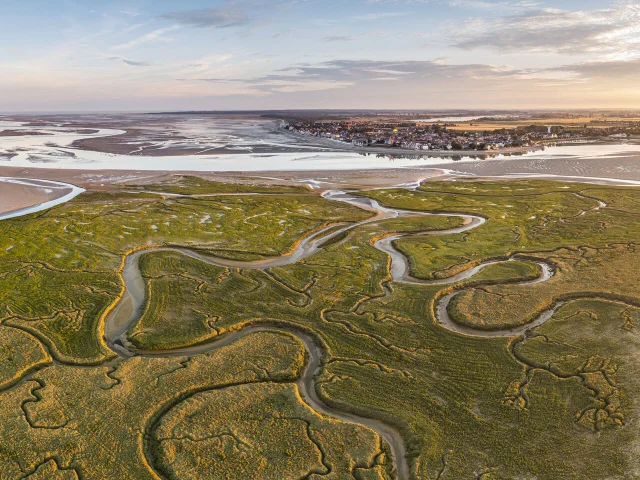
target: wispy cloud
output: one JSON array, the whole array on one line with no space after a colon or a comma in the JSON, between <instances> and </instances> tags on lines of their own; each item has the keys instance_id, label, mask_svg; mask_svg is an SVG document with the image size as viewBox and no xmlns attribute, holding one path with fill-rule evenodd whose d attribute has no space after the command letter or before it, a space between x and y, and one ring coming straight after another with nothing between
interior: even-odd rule
<instances>
[{"instance_id":1,"label":"wispy cloud","mask_svg":"<svg viewBox=\"0 0 640 480\"><path fill-rule=\"evenodd\" d=\"M114 61L118 61L126 64L130 66L143 67L148 67L152 65L151 63L144 61L137 61L129 59L125 57L119 56L109 56L108 59Z\"/></svg>"},{"instance_id":2,"label":"wispy cloud","mask_svg":"<svg viewBox=\"0 0 640 480\"><path fill-rule=\"evenodd\" d=\"M224 7L226 8L214 8L180 12L174 12L161 15L164 18L180 24L203 28L226 28L245 25L250 22L250 18L244 9L238 8Z\"/></svg>"},{"instance_id":3,"label":"wispy cloud","mask_svg":"<svg viewBox=\"0 0 640 480\"><path fill-rule=\"evenodd\" d=\"M435 88L444 93L464 89L480 94L484 91L492 91L496 94L510 92L526 87L539 92L550 85L591 88L593 81L599 82L604 79L623 88L627 88L640 70L640 59L633 61L592 62L571 64L552 68L519 69L504 65L476 64L450 64L444 58L430 61L335 60L312 64L301 64L282 69L273 74L246 78L201 78L197 80L217 84L234 84L265 93L278 93L356 88L360 90L375 92L380 83L400 82L407 91L416 92L431 91Z\"/></svg>"},{"instance_id":4,"label":"wispy cloud","mask_svg":"<svg viewBox=\"0 0 640 480\"><path fill-rule=\"evenodd\" d=\"M327 42L340 42L351 41L355 40L355 37L351 36L327 36L322 39L322 41Z\"/></svg>"},{"instance_id":5,"label":"wispy cloud","mask_svg":"<svg viewBox=\"0 0 640 480\"><path fill-rule=\"evenodd\" d=\"M126 16L129 17L136 17L142 15L140 11L134 10L125 10L127 9L119 11L121 14Z\"/></svg>"},{"instance_id":6,"label":"wispy cloud","mask_svg":"<svg viewBox=\"0 0 640 480\"><path fill-rule=\"evenodd\" d=\"M508 8L513 9L522 8L526 8L540 5L541 2L536 0L367 0L367 3L374 4L398 4L409 5L426 4L445 5L451 7L468 8L472 9L501 8Z\"/></svg>"},{"instance_id":7,"label":"wispy cloud","mask_svg":"<svg viewBox=\"0 0 640 480\"><path fill-rule=\"evenodd\" d=\"M371 13L352 16L351 18L357 20L369 21L373 21L393 18L398 17L406 16L410 13L406 12L380 12L376 13Z\"/></svg>"},{"instance_id":8,"label":"wispy cloud","mask_svg":"<svg viewBox=\"0 0 640 480\"><path fill-rule=\"evenodd\" d=\"M128 50L138 46L144 44L151 42L165 39L166 34L174 31L179 29L181 27L178 25L173 25L168 27L157 29L145 34L125 43L119 44L112 48L115 50Z\"/></svg>"},{"instance_id":9,"label":"wispy cloud","mask_svg":"<svg viewBox=\"0 0 640 480\"><path fill-rule=\"evenodd\" d=\"M123 59L122 62L128 65L133 66L142 67L146 67L151 66L151 63L142 61L136 61L125 59Z\"/></svg>"},{"instance_id":10,"label":"wispy cloud","mask_svg":"<svg viewBox=\"0 0 640 480\"><path fill-rule=\"evenodd\" d=\"M463 38L454 43L456 47L467 50L485 48L507 53L518 52L544 52L574 55L578 54L593 53L604 55L640 50L640 3L625 1L616 3L613 7L595 10L571 11L554 8L535 9L508 15L498 19L476 19L468 23L461 33L455 35Z\"/></svg>"},{"instance_id":11,"label":"wispy cloud","mask_svg":"<svg viewBox=\"0 0 640 480\"><path fill-rule=\"evenodd\" d=\"M141 97L164 99L179 97L203 100L232 96L226 106L265 106L268 98L274 108L319 106L386 107L444 105L522 105L521 99L528 98L528 105L554 106L571 97L574 105L640 106L640 0L591 0L587 2L542 0L346 0L339 14L320 0L187 0L180 2L123 1L92 5L90 14L69 10L64 15L45 9L38 13L15 1L15 8L24 12L26 22L38 14L60 32L57 36L40 37L9 23L0 35L14 46L0 61L4 74L0 80L0 92L11 92L1 97L3 105L34 105L40 95L64 106L83 94L87 105L98 105L110 94L127 107ZM153 104L153 108L167 108L171 103ZM39 48L28 48L32 41L40 41ZM97 98L96 89L105 93Z\"/></svg>"},{"instance_id":12,"label":"wispy cloud","mask_svg":"<svg viewBox=\"0 0 640 480\"><path fill-rule=\"evenodd\" d=\"M210 55L202 57L196 60L189 65L190 67L201 68L209 68L232 59L234 55L228 54L224 55Z\"/></svg>"},{"instance_id":13,"label":"wispy cloud","mask_svg":"<svg viewBox=\"0 0 640 480\"><path fill-rule=\"evenodd\" d=\"M228 28L245 26L262 20L269 14L280 7L297 3L298 0L224 0L222 6L192 10L176 11L163 14L161 18L183 25L191 26L201 28Z\"/></svg>"},{"instance_id":14,"label":"wispy cloud","mask_svg":"<svg viewBox=\"0 0 640 480\"><path fill-rule=\"evenodd\" d=\"M497 0L493 1L489 0L448 0L447 4L452 7L472 8L479 9L489 9L498 7L515 9L536 7L540 5L540 2L532 0L516 0L512 1L504 0Z\"/></svg>"},{"instance_id":15,"label":"wispy cloud","mask_svg":"<svg viewBox=\"0 0 640 480\"><path fill-rule=\"evenodd\" d=\"M247 78L202 78L198 80L216 83L238 83L248 85L261 91L276 92L306 91L345 88L356 85L361 85L371 82L398 80L417 83L423 82L428 76L433 81L455 77L461 79L506 77L513 73L501 67L486 65L451 65L440 61L396 61L350 60L333 60L315 64L301 64L282 69L278 73L262 76Z\"/></svg>"},{"instance_id":16,"label":"wispy cloud","mask_svg":"<svg viewBox=\"0 0 640 480\"><path fill-rule=\"evenodd\" d=\"M628 79L633 80L636 85L640 74L640 57L632 60L622 60L600 61L585 62L557 67L551 69L547 69L547 71L573 74L575 79L576 78L613 82Z\"/></svg>"}]
</instances>

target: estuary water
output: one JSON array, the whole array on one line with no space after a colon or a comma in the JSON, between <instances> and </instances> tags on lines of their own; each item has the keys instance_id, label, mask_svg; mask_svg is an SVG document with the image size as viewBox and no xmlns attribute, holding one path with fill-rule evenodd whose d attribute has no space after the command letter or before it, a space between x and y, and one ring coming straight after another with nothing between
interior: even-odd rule
<instances>
[{"instance_id":1,"label":"estuary water","mask_svg":"<svg viewBox=\"0 0 640 480\"><path fill-rule=\"evenodd\" d=\"M409 150L401 150L393 153L319 152L228 153L215 155L144 156L129 154L112 154L81 149L71 146L75 141L91 138L121 135L126 131L109 128L86 130L61 126L34 127L17 122L0 122L0 134L5 130L19 131L21 135L11 136L0 136L0 166L30 168L44 168L90 170L139 170L229 172L371 170L427 167L495 161L514 161L519 160L544 163L557 160L628 159L633 158L636 163L640 163L640 145L622 143L556 146L548 147L544 150L517 154L471 155L463 153L442 156L422 156ZM239 151L245 141L240 136L237 141ZM198 135L203 138L208 133L199 130Z\"/></svg>"}]
</instances>

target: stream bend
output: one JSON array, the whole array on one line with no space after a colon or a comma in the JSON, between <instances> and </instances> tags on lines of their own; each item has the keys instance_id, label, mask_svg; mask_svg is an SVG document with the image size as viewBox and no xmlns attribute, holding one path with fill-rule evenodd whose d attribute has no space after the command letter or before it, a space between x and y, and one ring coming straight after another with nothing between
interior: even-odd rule
<instances>
[{"instance_id":1,"label":"stream bend","mask_svg":"<svg viewBox=\"0 0 640 480\"><path fill-rule=\"evenodd\" d=\"M300 329L265 324L249 326L239 331L226 334L205 344L167 351L140 351L127 341L127 332L142 316L145 303L146 290L139 263L141 257L150 252L173 251L214 266L249 269L261 269L292 264L317 252L330 240L358 226L391 218L427 216L457 217L463 219L463 225L446 230L407 233L388 236L374 242L373 246L391 257L390 273L393 281L414 284L438 285L453 284L469 278L486 267L511 260L490 260L447 279L423 280L411 277L407 258L393 246L393 241L405 236L458 234L478 227L487 222L485 217L455 213L432 213L384 207L373 199L353 195L345 191L331 190L322 195L329 200L340 201L377 213L372 218L336 229L335 225L329 226L308 236L288 255L254 261L237 261L214 256L183 247L156 247L131 253L125 259L122 274L125 292L105 318L104 333L107 346L121 357L143 356L154 357L191 356L216 350L232 343L245 336L258 331L280 331L293 335L305 345L308 361L303 373L296 383L303 398L312 409L338 420L360 424L373 430L389 444L397 480L406 480L410 479L410 469L406 456L406 445L398 429L379 420L363 417L330 407L321 400L316 392L315 377L322 367L324 350L315 338ZM463 288L441 298L436 307L436 316L439 323L446 328L458 333L479 336L509 336L518 335L547 321L559 306L542 314L538 319L518 329L493 331L477 330L457 324L449 316L447 308L452 298L464 290ZM554 272L550 265L540 262L542 276L532 282L521 282L527 284L543 282L552 277Z\"/></svg>"}]
</instances>

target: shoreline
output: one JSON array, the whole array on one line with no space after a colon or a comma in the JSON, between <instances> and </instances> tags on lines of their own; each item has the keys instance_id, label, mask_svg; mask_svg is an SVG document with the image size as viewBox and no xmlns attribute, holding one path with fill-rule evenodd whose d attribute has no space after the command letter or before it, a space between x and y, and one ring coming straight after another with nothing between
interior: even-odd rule
<instances>
[{"instance_id":1,"label":"shoreline","mask_svg":"<svg viewBox=\"0 0 640 480\"><path fill-rule=\"evenodd\" d=\"M378 154L393 156L456 157L465 156L474 156L489 157L499 155L522 155L533 152L542 151L546 148L553 146L585 146L614 144L618 141L605 137L582 138L578 141L574 141L559 139L543 139L539 145L515 147L507 147L490 150L449 150L445 149L429 150L417 150L395 147L370 145L366 147L358 147L346 142L320 137L315 137L295 132L281 130L283 134L299 140L306 140L328 149L334 153L355 153ZM638 145L638 138L628 138L631 145Z\"/></svg>"},{"instance_id":2,"label":"shoreline","mask_svg":"<svg viewBox=\"0 0 640 480\"><path fill-rule=\"evenodd\" d=\"M570 158L585 164L592 163L594 158L634 157L635 162L622 168L622 176L609 165L603 166L602 171L588 172L590 176L640 179L640 145L633 140L622 142L605 141L601 138L589 143L573 143L554 139L543 146L502 148L498 150L412 150L382 146L357 147L338 141L301 135L276 129L273 122L221 125L217 123L193 126L193 122L170 122L148 125L146 130L135 130L135 118L122 119L108 118L99 128L90 122L54 125L38 131L53 134L49 136L4 137L0 144L0 176L5 170L9 176L45 178L86 184L113 183L166 174L192 173L199 175L215 175L219 178L259 177L276 175L298 183L306 179L323 181L327 177L343 185L343 179L386 177L389 171L413 170L418 171L428 168L453 168L477 175L515 172L513 164L530 162L545 164L541 168L522 170L523 174L541 172L565 175L587 175L577 166L558 171L549 161ZM35 128L24 125L16 127L14 122L0 122L0 126L33 133ZM485 165L498 160L502 168L483 171ZM367 180L366 185L393 185L383 180ZM83 144L93 144L93 148L77 148ZM53 175L54 170L73 172ZM107 153L116 147L119 153ZM633 172L633 176L624 175L625 171Z\"/></svg>"},{"instance_id":3,"label":"shoreline","mask_svg":"<svg viewBox=\"0 0 640 480\"><path fill-rule=\"evenodd\" d=\"M423 177L440 176L445 172L477 178L553 177L560 178L580 178L584 180L609 180L620 183L640 182L640 160L631 151L629 155L589 157L553 156L546 158L487 159L482 161L467 159L458 161L425 165L407 166L402 165L368 169L359 167L341 169L323 168L291 170L274 169L228 171L181 169L175 170L159 169L88 169L79 164L77 168L61 168L10 166L0 165L0 178L5 177L68 183L81 187L102 190L111 190L115 186L131 184L147 184L186 175L197 176L219 182L250 184L307 184L314 190L323 190L333 186L371 186L382 187L411 182Z\"/></svg>"},{"instance_id":4,"label":"shoreline","mask_svg":"<svg viewBox=\"0 0 640 480\"><path fill-rule=\"evenodd\" d=\"M46 210L69 201L85 191L84 189L68 183L39 179L35 179L11 177L0 177L0 184L3 188L0 192L0 221ZM16 194L21 194L18 200Z\"/></svg>"},{"instance_id":5,"label":"shoreline","mask_svg":"<svg viewBox=\"0 0 640 480\"><path fill-rule=\"evenodd\" d=\"M0 219L43 210L72 199L85 190L117 192L130 185L141 185L171 181L180 175L192 175L219 182L260 185L305 185L312 191L320 192L337 188L386 188L416 182L416 179L439 178L453 180L463 177L470 179L498 179L535 178L564 181L575 181L615 185L636 185L640 183L640 151L633 150L639 145L633 141L624 144L629 149L603 148L589 150L589 146L610 144L610 141L575 145L577 151L561 149L535 154L544 151L542 147L523 147L493 151L415 151L391 148L351 148L331 153L269 154L246 154L247 158L254 158L258 169L253 170L245 159L238 159L236 164L230 155L222 154L201 165L184 163L178 158L173 162L154 162L152 158L133 169L118 154L91 168L86 163L42 164L12 166L10 161L0 167ZM101 131L91 138L99 140L109 139L123 131ZM57 147L59 151L73 152L79 150L73 148ZM389 161L380 163L376 158L386 156ZM283 162L276 160L283 155L289 159ZM16 183L16 179L30 180L28 186L24 181ZM335 146L336 141L320 139ZM173 170L183 165L189 168ZM197 154L191 158L203 158ZM412 160L397 160L401 157ZM392 156L397 151L397 159Z\"/></svg>"},{"instance_id":6,"label":"shoreline","mask_svg":"<svg viewBox=\"0 0 640 480\"><path fill-rule=\"evenodd\" d=\"M359 170L345 171L310 171L221 172L186 171L182 172L117 170L98 171L50 169L23 169L19 167L0 167L0 183L6 185L0 192L0 221L46 210L67 202L86 191L121 192L129 185L143 186L172 180L176 177L191 175L218 182L257 185L305 185L313 192L320 194L332 189L372 189L416 185L426 180L477 181L543 180L603 185L635 187L640 185L640 173L628 179L609 176L559 174L540 172L503 172L496 174L487 173L481 174L450 169L443 167L404 168L364 172ZM24 197L18 206L9 203L16 196L13 188L6 189L7 184L35 190L35 195ZM51 190L48 194L39 193L44 189Z\"/></svg>"}]
</instances>

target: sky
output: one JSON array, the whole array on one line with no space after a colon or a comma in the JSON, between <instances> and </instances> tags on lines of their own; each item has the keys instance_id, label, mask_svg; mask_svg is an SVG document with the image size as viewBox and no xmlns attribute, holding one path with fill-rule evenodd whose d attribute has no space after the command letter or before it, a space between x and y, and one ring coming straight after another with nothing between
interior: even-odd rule
<instances>
[{"instance_id":1,"label":"sky","mask_svg":"<svg viewBox=\"0 0 640 480\"><path fill-rule=\"evenodd\" d=\"M135 111L306 109L487 109L640 108L640 0L119 0L1 0L0 5L0 111Z\"/></svg>"}]
</instances>

